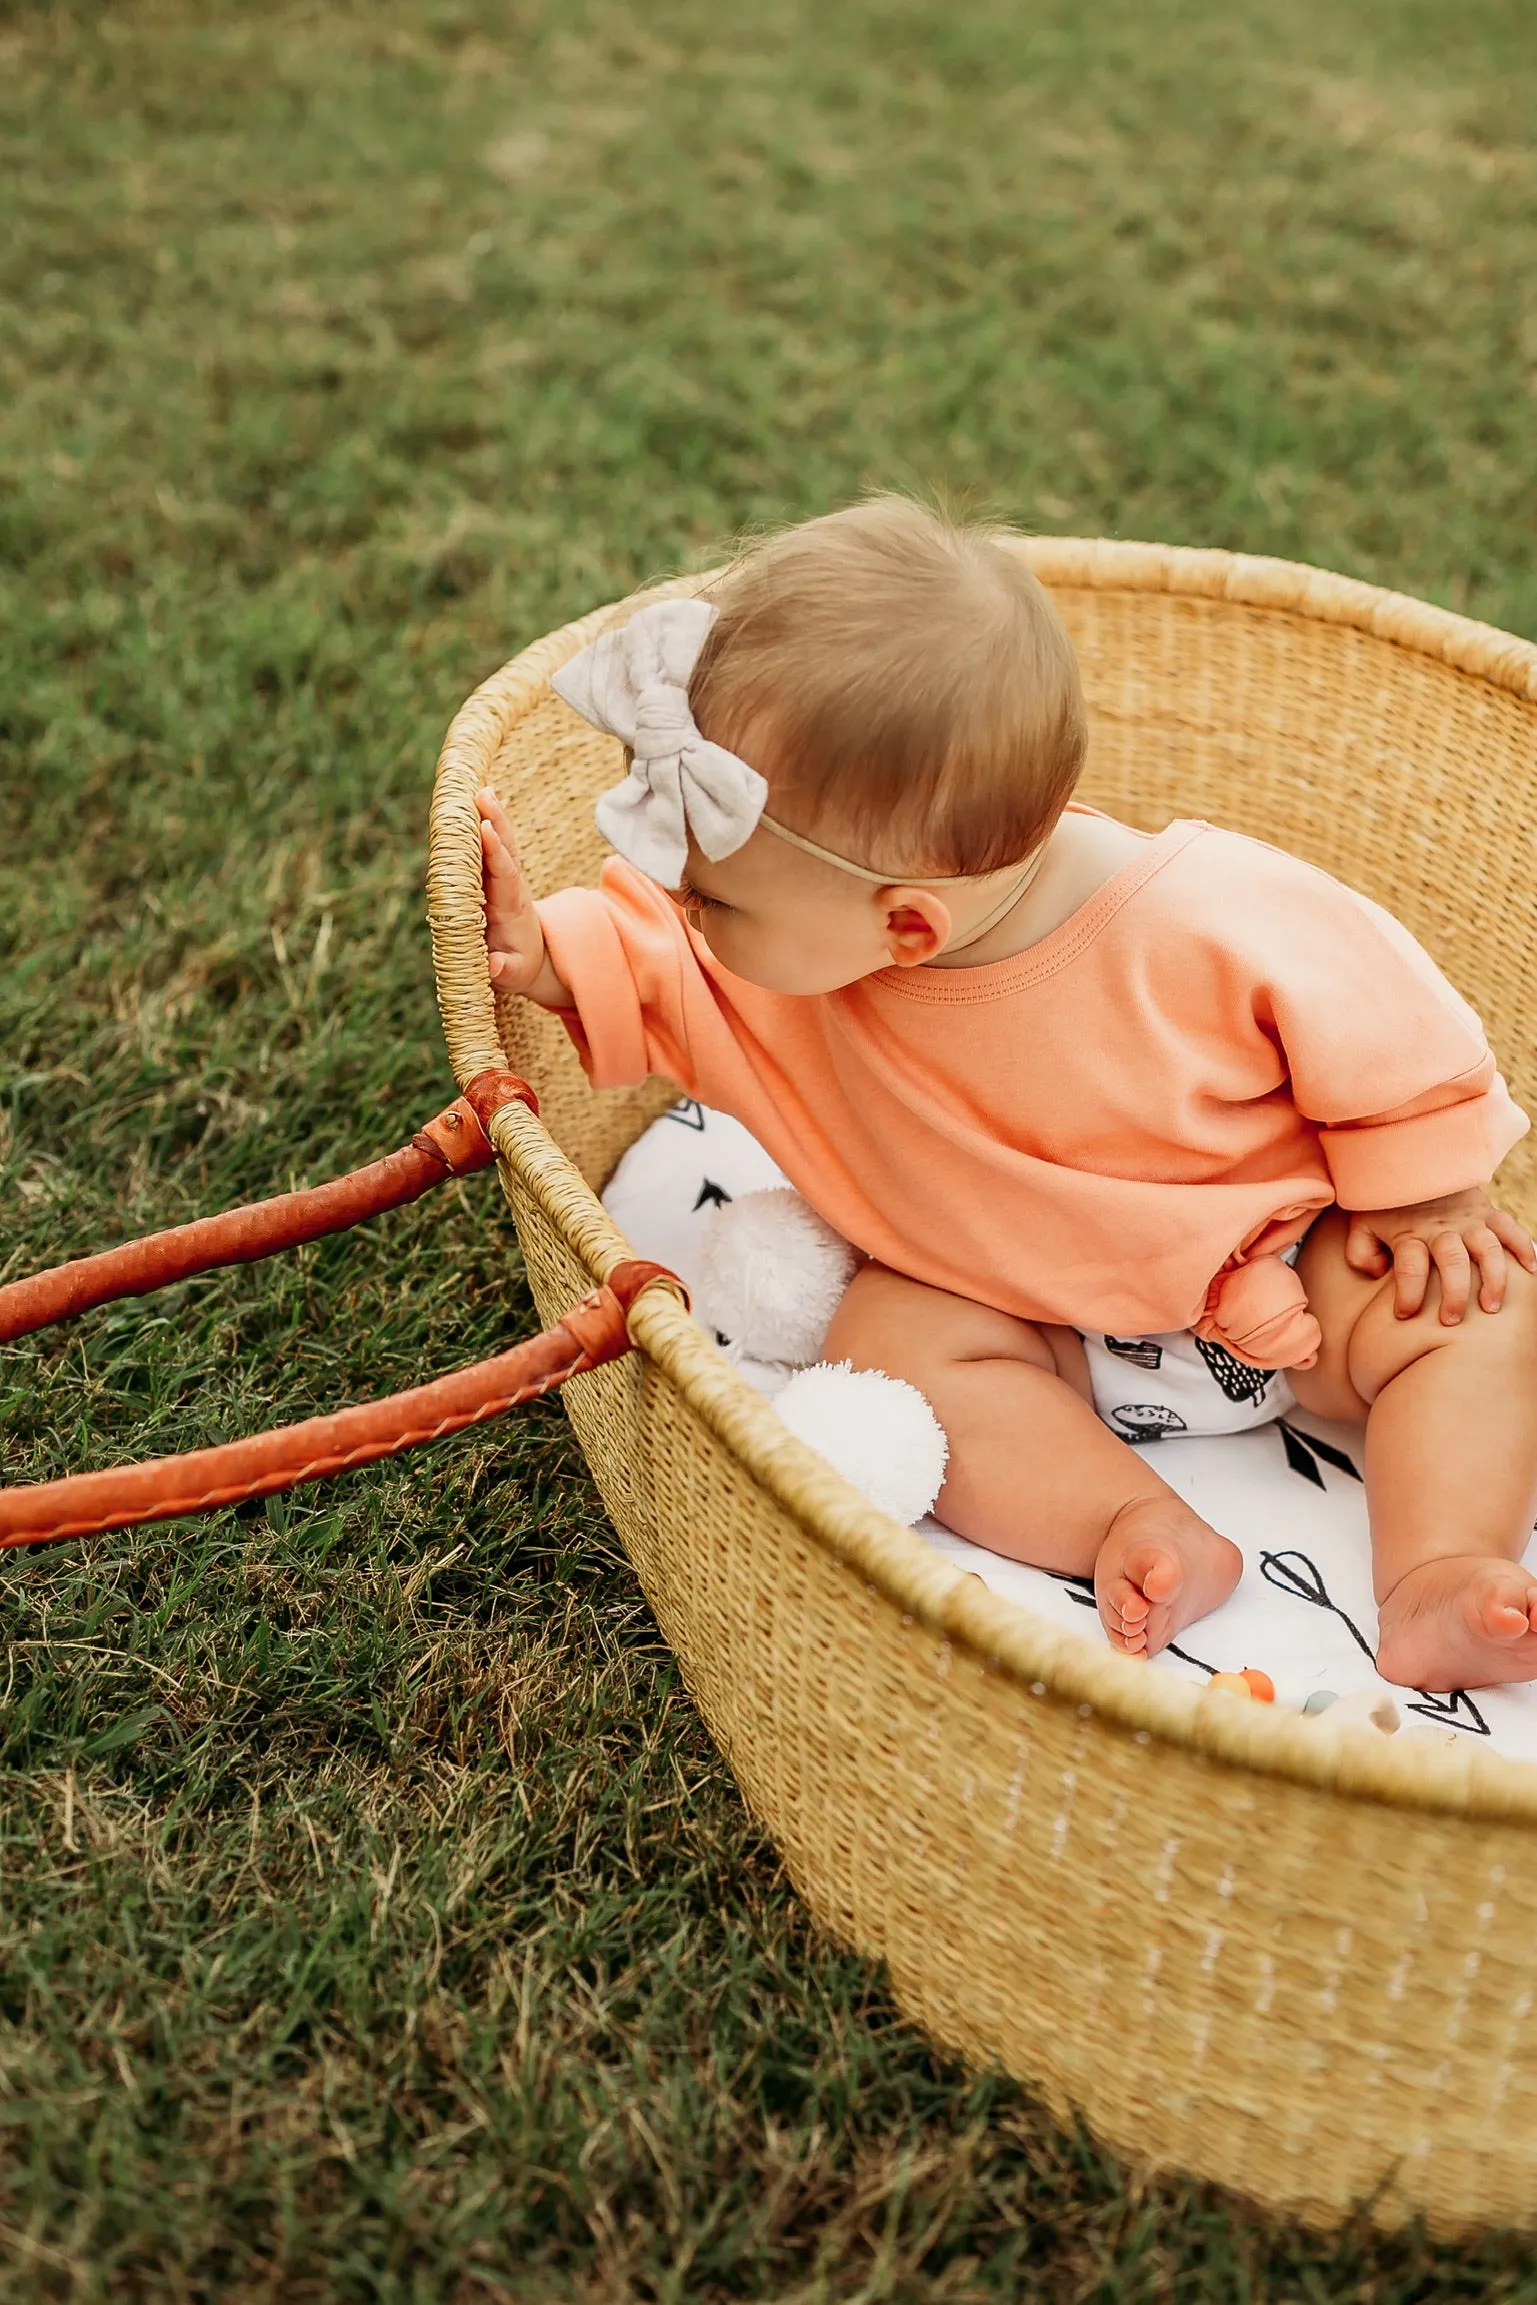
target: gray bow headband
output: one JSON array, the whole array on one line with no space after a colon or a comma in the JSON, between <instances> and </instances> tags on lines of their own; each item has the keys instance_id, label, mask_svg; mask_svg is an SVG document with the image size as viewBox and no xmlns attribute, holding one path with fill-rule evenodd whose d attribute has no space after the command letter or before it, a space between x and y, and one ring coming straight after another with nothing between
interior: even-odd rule
<instances>
[{"instance_id":1,"label":"gray bow headband","mask_svg":"<svg viewBox=\"0 0 1537 2305\"><path fill-rule=\"evenodd\" d=\"M684 878L690 832L704 856L719 861L744 845L759 823L769 791L765 779L739 757L702 737L689 706L688 683L717 610L704 600L679 598L653 602L579 652L551 677L557 694L591 724L619 738L633 753L631 769L624 781L599 797L595 812L598 828L623 858L665 888L676 888Z\"/></svg>"}]
</instances>

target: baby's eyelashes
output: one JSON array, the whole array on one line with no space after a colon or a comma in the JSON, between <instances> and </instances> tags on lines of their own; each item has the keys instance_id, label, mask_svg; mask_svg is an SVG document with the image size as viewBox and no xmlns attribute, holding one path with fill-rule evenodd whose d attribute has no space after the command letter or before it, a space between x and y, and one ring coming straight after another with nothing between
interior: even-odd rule
<instances>
[{"instance_id":1,"label":"baby's eyelashes","mask_svg":"<svg viewBox=\"0 0 1537 2305\"><path fill-rule=\"evenodd\" d=\"M732 909L722 901L704 894L696 889L686 878L672 893L675 901L684 912L701 911L725 912Z\"/></svg>"}]
</instances>

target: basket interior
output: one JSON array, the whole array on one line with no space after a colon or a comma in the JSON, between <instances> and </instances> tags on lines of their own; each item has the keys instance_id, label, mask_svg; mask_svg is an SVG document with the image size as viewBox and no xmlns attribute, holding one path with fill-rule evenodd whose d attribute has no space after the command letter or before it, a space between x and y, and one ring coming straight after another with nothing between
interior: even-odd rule
<instances>
[{"instance_id":1,"label":"basket interior","mask_svg":"<svg viewBox=\"0 0 1537 2305\"><path fill-rule=\"evenodd\" d=\"M1479 1012L1515 1096L1528 1110L1537 1102L1537 1059L1527 1022L1537 981L1537 883L1530 826L1537 767L1537 704L1388 639L1292 611L1151 590L1053 587L1081 662L1092 727L1083 797L1142 828L1157 830L1175 816L1196 816L1265 839L1308 859L1394 911ZM593 798L623 773L618 743L591 730L547 688L505 735L492 774L513 815L536 889L595 882L606 850L593 824ZM595 1186L672 1093L664 1084L594 1096L558 1023L515 1000L498 1004L498 1026L510 1059L537 1082L552 1134ZM1537 1222L1537 1143L1529 1136L1507 1159L1501 1195L1527 1223Z\"/></svg>"}]
</instances>

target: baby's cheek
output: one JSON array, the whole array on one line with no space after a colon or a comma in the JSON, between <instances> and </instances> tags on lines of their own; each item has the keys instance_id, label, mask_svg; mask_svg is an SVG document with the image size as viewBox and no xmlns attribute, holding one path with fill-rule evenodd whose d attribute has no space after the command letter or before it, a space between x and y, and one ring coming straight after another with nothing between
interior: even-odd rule
<instances>
[{"instance_id":1,"label":"baby's cheek","mask_svg":"<svg viewBox=\"0 0 1537 2305\"><path fill-rule=\"evenodd\" d=\"M772 984L780 959L779 940L770 930L730 915L711 926L712 948L727 969L749 981Z\"/></svg>"},{"instance_id":2,"label":"baby's cheek","mask_svg":"<svg viewBox=\"0 0 1537 2305\"><path fill-rule=\"evenodd\" d=\"M720 912L704 910L690 917L692 925L711 953L726 968L737 974L747 973L743 963L750 948L750 939L744 939L741 925L734 916Z\"/></svg>"},{"instance_id":3,"label":"baby's cheek","mask_svg":"<svg viewBox=\"0 0 1537 2305\"><path fill-rule=\"evenodd\" d=\"M734 915L705 915L702 925L704 936L714 957L733 975L770 990L797 989L793 982L793 949L775 930ZM792 982L786 979L787 968Z\"/></svg>"}]
</instances>

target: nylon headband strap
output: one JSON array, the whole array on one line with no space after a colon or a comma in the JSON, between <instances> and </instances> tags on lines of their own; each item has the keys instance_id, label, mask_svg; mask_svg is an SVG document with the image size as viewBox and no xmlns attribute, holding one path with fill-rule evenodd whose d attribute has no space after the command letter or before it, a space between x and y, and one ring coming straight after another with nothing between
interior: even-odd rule
<instances>
[{"instance_id":1,"label":"nylon headband strap","mask_svg":"<svg viewBox=\"0 0 1537 2305\"><path fill-rule=\"evenodd\" d=\"M890 886L908 880L914 886L949 888L968 886L991 875L910 876L879 871L854 862L783 825L765 812L758 822L783 841L853 877L875 886ZM1026 862L999 901L961 940L951 942L945 949L951 953L967 949L987 936L1012 910L1036 879L1045 858L1045 843Z\"/></svg>"}]
</instances>

